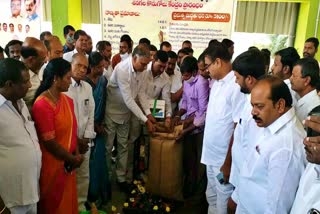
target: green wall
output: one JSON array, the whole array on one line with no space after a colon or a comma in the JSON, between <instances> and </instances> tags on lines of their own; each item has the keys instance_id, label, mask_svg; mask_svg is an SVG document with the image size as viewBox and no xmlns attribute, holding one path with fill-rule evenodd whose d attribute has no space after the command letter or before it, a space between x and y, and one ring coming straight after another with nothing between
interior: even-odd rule
<instances>
[{"instance_id":1,"label":"green wall","mask_svg":"<svg viewBox=\"0 0 320 214\"><path fill-rule=\"evenodd\" d=\"M68 24L72 25L76 30L81 29L82 17L82 5L81 0L53 0L55 1L51 1L51 6L52 26L52 30L53 34L58 36L61 40L63 44L65 41L63 33L63 27Z\"/></svg>"},{"instance_id":2,"label":"green wall","mask_svg":"<svg viewBox=\"0 0 320 214\"><path fill-rule=\"evenodd\" d=\"M320 24L319 20L316 20L318 11L319 3L320 5L320 0L310 0L308 1L303 1L300 6L300 10L298 18L297 28L296 32L295 47L298 51L301 56L301 52L302 53L305 40L310 37L314 37L320 38ZM320 60L320 52L319 50L316 56L317 60ZM318 23L318 29L315 35L316 24L317 25Z\"/></svg>"}]
</instances>

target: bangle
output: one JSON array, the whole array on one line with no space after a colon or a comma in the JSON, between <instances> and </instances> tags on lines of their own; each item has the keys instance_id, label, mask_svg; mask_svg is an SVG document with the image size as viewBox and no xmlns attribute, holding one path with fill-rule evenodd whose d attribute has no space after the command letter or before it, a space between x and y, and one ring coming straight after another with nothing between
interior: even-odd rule
<instances>
[{"instance_id":1,"label":"bangle","mask_svg":"<svg viewBox=\"0 0 320 214\"><path fill-rule=\"evenodd\" d=\"M174 117L181 118L179 117L181 116L177 115Z\"/></svg>"},{"instance_id":2,"label":"bangle","mask_svg":"<svg viewBox=\"0 0 320 214\"><path fill-rule=\"evenodd\" d=\"M5 210L7 207L5 205L2 210L1 209L0 214L2 214Z\"/></svg>"}]
</instances>

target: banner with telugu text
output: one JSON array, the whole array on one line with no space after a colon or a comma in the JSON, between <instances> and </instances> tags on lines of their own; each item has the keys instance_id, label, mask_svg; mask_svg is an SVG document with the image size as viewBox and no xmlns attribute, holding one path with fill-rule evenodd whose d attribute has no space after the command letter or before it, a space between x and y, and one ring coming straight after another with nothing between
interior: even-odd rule
<instances>
[{"instance_id":1,"label":"banner with telugu text","mask_svg":"<svg viewBox=\"0 0 320 214\"><path fill-rule=\"evenodd\" d=\"M24 41L25 37L30 36L34 37L39 38L41 28L40 28L42 13L41 0L0 0L0 6L1 10L0 17L0 45L4 48L5 46L10 40L15 39L19 40Z\"/></svg>"},{"instance_id":2,"label":"banner with telugu text","mask_svg":"<svg viewBox=\"0 0 320 214\"><path fill-rule=\"evenodd\" d=\"M120 36L124 34L129 34L136 46L140 38L147 37L158 49L160 42L158 36L159 32L163 31L164 41L168 41L172 44L173 50L177 52L181 47L183 40L191 40L196 57L207 47L209 41L216 38L220 41L224 38L230 38L231 34L234 0L120 0L114 1L106 0L102 0L102 25L103 39L111 42L114 50L117 51L119 47Z\"/></svg>"}]
</instances>

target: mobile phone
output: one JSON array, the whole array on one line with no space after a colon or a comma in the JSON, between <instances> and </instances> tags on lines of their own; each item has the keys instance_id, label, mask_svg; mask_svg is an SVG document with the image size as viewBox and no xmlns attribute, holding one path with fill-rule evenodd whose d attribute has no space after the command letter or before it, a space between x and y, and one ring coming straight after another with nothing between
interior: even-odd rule
<instances>
[{"instance_id":1,"label":"mobile phone","mask_svg":"<svg viewBox=\"0 0 320 214\"><path fill-rule=\"evenodd\" d=\"M307 126L306 132L307 130L307 137L311 137L318 136L320 135L320 133L315 131L312 129L308 127ZM318 106L311 110L311 112L307 115L310 116L320 116L320 105Z\"/></svg>"},{"instance_id":2,"label":"mobile phone","mask_svg":"<svg viewBox=\"0 0 320 214\"><path fill-rule=\"evenodd\" d=\"M64 168L66 173L70 173L71 175L73 168L72 170L72 166L66 162L64 162Z\"/></svg>"},{"instance_id":3,"label":"mobile phone","mask_svg":"<svg viewBox=\"0 0 320 214\"><path fill-rule=\"evenodd\" d=\"M224 184L225 180L224 181L224 176L223 172L220 172L216 177L218 180L220 184Z\"/></svg>"}]
</instances>

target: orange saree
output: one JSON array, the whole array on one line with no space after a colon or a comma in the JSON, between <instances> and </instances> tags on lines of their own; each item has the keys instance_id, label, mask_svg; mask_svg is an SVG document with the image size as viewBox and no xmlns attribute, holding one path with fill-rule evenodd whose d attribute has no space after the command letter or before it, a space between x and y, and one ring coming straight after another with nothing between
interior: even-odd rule
<instances>
[{"instance_id":1,"label":"orange saree","mask_svg":"<svg viewBox=\"0 0 320 214\"><path fill-rule=\"evenodd\" d=\"M64 171L64 161L56 159L51 153L49 153L41 143L45 141L53 140L70 153L72 153L76 150L77 134L77 128L76 119L74 114L73 103L71 99L65 95L61 93L59 101L55 104L45 96L39 96L36 100L33 106L32 111L39 139L40 139L40 146L42 153L42 165L40 179L40 198L38 206L38 213L52 214L73 213L78 214L78 210L75 172L74 170L71 174Z\"/></svg>"}]
</instances>

